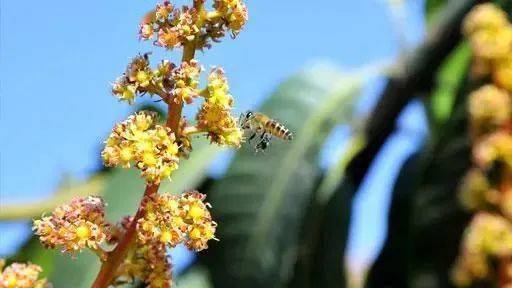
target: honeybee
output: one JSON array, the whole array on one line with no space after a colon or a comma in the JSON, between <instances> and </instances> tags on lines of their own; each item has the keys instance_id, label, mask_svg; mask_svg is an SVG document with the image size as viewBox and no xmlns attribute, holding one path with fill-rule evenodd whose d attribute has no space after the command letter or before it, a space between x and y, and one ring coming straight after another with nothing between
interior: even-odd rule
<instances>
[{"instance_id":1,"label":"honeybee","mask_svg":"<svg viewBox=\"0 0 512 288\"><path fill-rule=\"evenodd\" d=\"M248 111L240 115L239 123L241 128L245 131L250 134L248 141L249 142L258 136L259 136L258 142L255 146L256 152L263 151L269 147L272 136L286 141L291 141L293 138L293 133L282 124L264 114L257 112Z\"/></svg>"}]
</instances>

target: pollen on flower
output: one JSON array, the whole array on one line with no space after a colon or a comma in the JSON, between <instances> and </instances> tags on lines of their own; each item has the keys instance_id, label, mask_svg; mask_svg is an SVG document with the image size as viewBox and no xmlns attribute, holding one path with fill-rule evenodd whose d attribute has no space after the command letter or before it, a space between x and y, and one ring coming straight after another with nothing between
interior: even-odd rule
<instances>
[{"instance_id":1,"label":"pollen on flower","mask_svg":"<svg viewBox=\"0 0 512 288\"><path fill-rule=\"evenodd\" d=\"M208 132L208 136L211 141L220 145L225 145L233 147L239 147L243 141L243 133L237 124L236 118L231 115L231 111L233 103L233 99L229 92L229 87L224 72L221 68L214 68L211 72L208 78L208 88L205 97L205 101L202 105L197 115L197 124L199 128Z\"/></svg>"},{"instance_id":2,"label":"pollen on flower","mask_svg":"<svg viewBox=\"0 0 512 288\"><path fill-rule=\"evenodd\" d=\"M148 111L141 111L136 114L131 116L125 121L115 126L109 138L105 141L106 145L102 153L102 157L106 166L119 166L128 168L132 165L141 170L141 175L145 178L148 183L158 183L163 179L170 177L173 171L178 168L178 146L173 135L168 128L156 124L156 114Z\"/></svg>"},{"instance_id":3,"label":"pollen on flower","mask_svg":"<svg viewBox=\"0 0 512 288\"><path fill-rule=\"evenodd\" d=\"M14 263L10 265L4 269L5 264L5 260L0 259L0 288L52 288L51 284L48 283L46 279L38 279L40 278L39 274L43 271L41 267L37 265L29 263L28 264L18 263Z\"/></svg>"},{"instance_id":4,"label":"pollen on flower","mask_svg":"<svg viewBox=\"0 0 512 288\"><path fill-rule=\"evenodd\" d=\"M145 216L139 220L137 230L140 243L146 243L152 239L158 239L163 243L173 248L180 243L184 243L192 250L199 251L207 248L207 242L214 238L216 223L212 221L210 213L208 209L209 204L204 202L205 195L193 191L178 195L173 195L166 193L152 196L146 201L145 212Z\"/></svg>"},{"instance_id":5,"label":"pollen on flower","mask_svg":"<svg viewBox=\"0 0 512 288\"><path fill-rule=\"evenodd\" d=\"M52 248L58 246L62 247L63 252L72 253L87 248L97 250L101 244L105 243L110 237L110 227L105 221L104 217L105 205L101 198L90 196L82 198L75 198L68 204L61 205L54 210L50 216L46 216L34 221L33 226L34 233L39 236L40 240L45 247Z\"/></svg>"}]
</instances>

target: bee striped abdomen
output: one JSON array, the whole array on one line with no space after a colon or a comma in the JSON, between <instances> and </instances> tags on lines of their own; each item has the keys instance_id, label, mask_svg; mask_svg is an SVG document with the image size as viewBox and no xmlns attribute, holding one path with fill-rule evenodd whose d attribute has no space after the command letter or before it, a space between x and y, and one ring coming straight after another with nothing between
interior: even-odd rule
<instances>
[{"instance_id":1,"label":"bee striped abdomen","mask_svg":"<svg viewBox=\"0 0 512 288\"><path fill-rule=\"evenodd\" d=\"M265 123L265 128L269 134L270 134L278 138L285 140L292 140L293 136L291 132L281 124L274 120L269 121Z\"/></svg>"}]
</instances>

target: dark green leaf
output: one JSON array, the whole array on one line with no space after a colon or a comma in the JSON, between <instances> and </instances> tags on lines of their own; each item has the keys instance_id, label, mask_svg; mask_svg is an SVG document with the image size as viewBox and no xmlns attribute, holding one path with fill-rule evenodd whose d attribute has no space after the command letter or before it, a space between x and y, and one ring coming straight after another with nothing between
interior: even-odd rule
<instances>
[{"instance_id":1,"label":"dark green leaf","mask_svg":"<svg viewBox=\"0 0 512 288\"><path fill-rule=\"evenodd\" d=\"M213 244L206 254L215 287L282 287L290 278L297 255L297 240L300 224L320 173L318 162L318 154L324 140L341 116L349 117L354 97L360 88L361 77L344 78L331 69L317 69L299 74L284 82L260 110L287 125L295 134L295 139L289 143L275 142L266 154L255 155L250 146L238 152L225 177L215 183L208 194L213 207L213 216L219 224L218 235L221 241Z\"/></svg>"},{"instance_id":2,"label":"dark green leaf","mask_svg":"<svg viewBox=\"0 0 512 288\"><path fill-rule=\"evenodd\" d=\"M433 132L436 135L440 134L438 130L442 128L452 113L458 91L465 78L466 73L468 70L471 57L471 52L468 46L464 43L463 43L453 51L443 64L436 78L436 87L430 98L430 104L429 106L432 120Z\"/></svg>"}]
</instances>

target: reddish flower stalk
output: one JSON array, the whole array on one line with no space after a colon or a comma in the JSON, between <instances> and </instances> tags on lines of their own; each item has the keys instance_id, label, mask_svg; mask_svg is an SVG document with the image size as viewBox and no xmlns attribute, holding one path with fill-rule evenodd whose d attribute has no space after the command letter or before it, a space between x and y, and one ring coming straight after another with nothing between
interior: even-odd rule
<instances>
[{"instance_id":1,"label":"reddish flower stalk","mask_svg":"<svg viewBox=\"0 0 512 288\"><path fill-rule=\"evenodd\" d=\"M144 195L140 205L129 227L114 250L109 253L107 260L103 264L91 288L107 288L113 280L115 276L115 273L125 257L129 247L133 244L136 234L136 228L138 220L144 215L144 200L145 198L158 192L159 185L151 185L147 184Z\"/></svg>"},{"instance_id":2,"label":"reddish flower stalk","mask_svg":"<svg viewBox=\"0 0 512 288\"><path fill-rule=\"evenodd\" d=\"M138 220L143 216L144 212L143 202L146 197L158 193L159 185L149 184L146 187L144 195L140 205L128 229L114 250L108 254L108 258L103 264L98 274L96 279L91 288L107 288L114 279L117 270L126 256L129 247L134 243L136 234L136 228ZM183 104L181 101L172 101L168 107L168 116L166 124L176 136L178 132ZM182 62L188 62L194 58L196 48L194 42L189 42L184 47ZM194 5L200 2L195 1Z\"/></svg>"}]
</instances>

